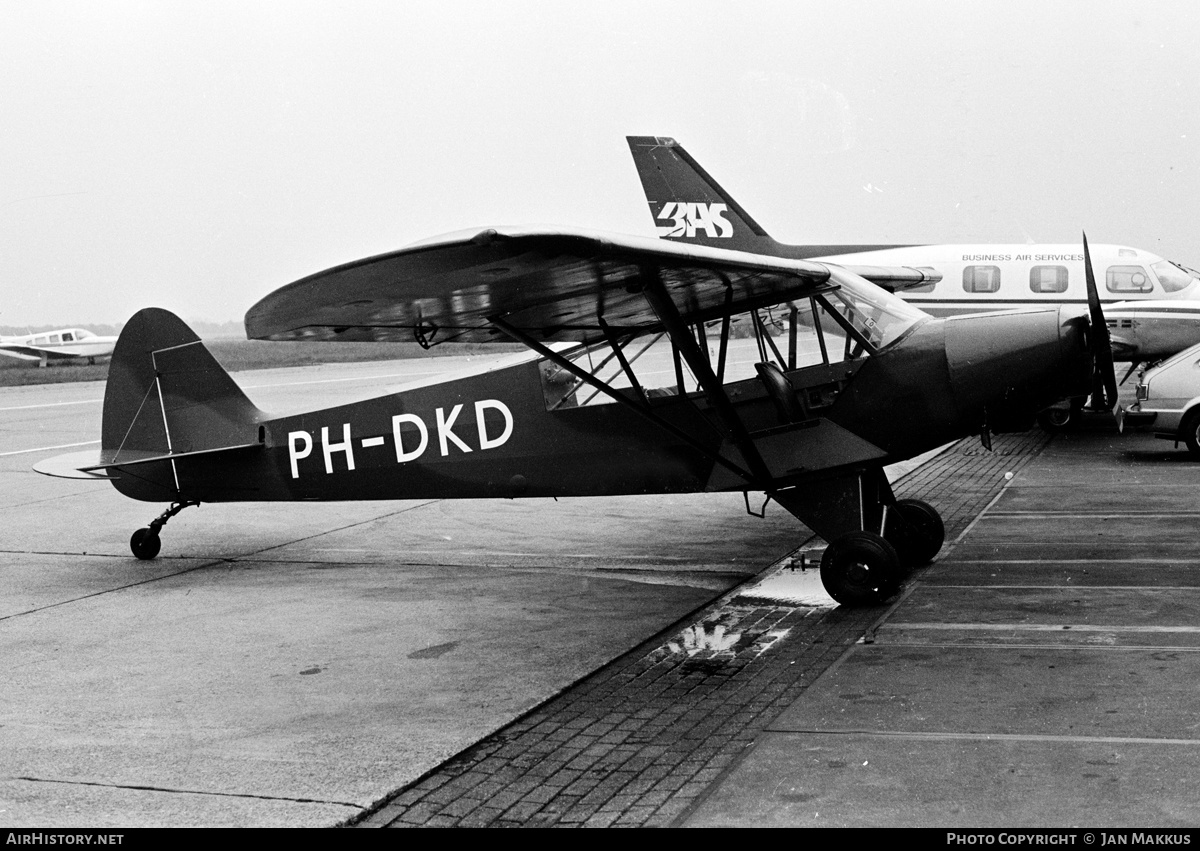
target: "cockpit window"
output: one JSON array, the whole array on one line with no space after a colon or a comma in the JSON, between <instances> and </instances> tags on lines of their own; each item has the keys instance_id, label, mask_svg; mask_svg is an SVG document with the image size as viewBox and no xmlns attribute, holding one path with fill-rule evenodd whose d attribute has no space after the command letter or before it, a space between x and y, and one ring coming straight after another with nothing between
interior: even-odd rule
<instances>
[{"instance_id":1,"label":"cockpit window","mask_svg":"<svg viewBox=\"0 0 1200 851\"><path fill-rule=\"evenodd\" d=\"M1163 260L1151 266L1166 292L1177 292L1184 289L1200 278L1200 273L1168 260Z\"/></svg>"},{"instance_id":2,"label":"cockpit window","mask_svg":"<svg viewBox=\"0 0 1200 851\"><path fill-rule=\"evenodd\" d=\"M930 316L892 294L838 267L830 266L832 287L795 300L693 325L694 339L719 382L725 385L757 378L756 363L771 362L786 371L859 360L884 350ZM552 358L540 362L541 379L547 409L558 410L614 402L613 393L654 404L653 399L697 392L700 388L686 361L665 331L656 334L599 342L559 353L579 371L588 374L607 389L602 390Z\"/></svg>"},{"instance_id":3,"label":"cockpit window","mask_svg":"<svg viewBox=\"0 0 1200 851\"><path fill-rule=\"evenodd\" d=\"M1153 288L1153 284L1143 267L1131 265L1122 265L1120 266L1110 266L1107 271L1106 278L1107 289L1113 293L1150 292Z\"/></svg>"},{"instance_id":4,"label":"cockpit window","mask_svg":"<svg viewBox=\"0 0 1200 851\"><path fill-rule=\"evenodd\" d=\"M926 314L878 288L853 290L844 286L824 296L835 309L878 351L896 340L921 319L927 318Z\"/></svg>"}]
</instances>

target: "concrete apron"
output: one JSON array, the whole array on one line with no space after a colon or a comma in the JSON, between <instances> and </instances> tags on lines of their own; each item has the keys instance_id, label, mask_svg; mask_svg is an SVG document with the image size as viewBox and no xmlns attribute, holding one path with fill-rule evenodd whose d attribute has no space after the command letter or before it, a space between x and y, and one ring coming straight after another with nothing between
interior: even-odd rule
<instances>
[{"instance_id":1,"label":"concrete apron","mask_svg":"<svg viewBox=\"0 0 1200 851\"><path fill-rule=\"evenodd\" d=\"M1151 436L1085 433L1057 439L1018 476L954 547L912 584L912 589L869 634L784 713L687 822L691 825L834 826L1194 826L1200 823L1200 715L1195 694L1200 677L1200 553L1196 538L1200 465Z\"/></svg>"}]
</instances>

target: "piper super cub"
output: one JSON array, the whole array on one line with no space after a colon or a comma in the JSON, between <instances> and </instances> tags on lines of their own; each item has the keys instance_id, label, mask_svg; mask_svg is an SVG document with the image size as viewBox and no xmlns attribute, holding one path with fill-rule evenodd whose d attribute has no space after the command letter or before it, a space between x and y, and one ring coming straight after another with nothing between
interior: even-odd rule
<instances>
[{"instance_id":1,"label":"piper super cub","mask_svg":"<svg viewBox=\"0 0 1200 851\"><path fill-rule=\"evenodd\" d=\"M337 407L277 418L256 407L183 322L163 309L142 309L125 326L113 355L105 394L100 451L50 459L36 468L49 474L108 479L126 497L171 505L130 540L134 556L155 558L164 524L181 509L201 502L504 497L548 497L736 491L765 493L829 543L821 562L822 582L834 600L847 605L874 605L894 594L909 569L934 559L945 538L940 516L924 501L896 499L882 468L960 438L1028 428L1038 411L1061 399L1094 393L1111 408L1117 391L1107 334L1088 260L1091 319L1068 307L935 319L840 265L578 230L497 226L446 236L314 274L264 297L245 316L249 338L273 340L476 342L519 341L530 351L518 364ZM890 281L914 271L882 270Z\"/></svg>"}]
</instances>

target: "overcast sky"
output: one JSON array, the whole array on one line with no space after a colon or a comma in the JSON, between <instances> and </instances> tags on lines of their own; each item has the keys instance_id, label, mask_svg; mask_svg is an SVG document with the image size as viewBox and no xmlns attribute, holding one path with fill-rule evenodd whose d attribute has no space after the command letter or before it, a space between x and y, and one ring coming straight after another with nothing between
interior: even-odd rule
<instances>
[{"instance_id":1,"label":"overcast sky","mask_svg":"<svg viewBox=\"0 0 1200 851\"><path fill-rule=\"evenodd\" d=\"M651 236L654 231L624 136L660 135L676 137L773 236L789 242L1077 242L1084 228L1092 241L1134 245L1200 269L1200 3L1182 2L688 2L353 2L0 1L0 326L121 322L142 306L164 306L191 320L239 320L250 305L279 286L327 267L473 225L550 223Z\"/></svg>"}]
</instances>

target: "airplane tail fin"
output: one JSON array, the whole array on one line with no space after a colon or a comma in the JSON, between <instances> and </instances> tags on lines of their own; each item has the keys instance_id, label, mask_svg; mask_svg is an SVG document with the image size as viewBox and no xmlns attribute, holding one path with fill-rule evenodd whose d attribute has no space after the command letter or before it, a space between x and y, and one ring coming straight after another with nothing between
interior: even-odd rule
<instances>
[{"instance_id":1,"label":"airplane tail fin","mask_svg":"<svg viewBox=\"0 0 1200 851\"><path fill-rule=\"evenodd\" d=\"M645 137L631 136L627 139L660 238L694 244L773 255L780 253L780 244L768 235L754 219L673 139L666 137Z\"/></svg>"},{"instance_id":2,"label":"airplane tail fin","mask_svg":"<svg viewBox=\"0 0 1200 851\"><path fill-rule=\"evenodd\" d=\"M119 466L119 474L111 477L118 490L134 498L162 500L165 493L181 491L174 460L179 458L260 446L259 423L268 418L248 398L185 322L166 310L150 308L137 312L124 327L112 354L103 407L100 464L95 466L111 471Z\"/></svg>"}]
</instances>

